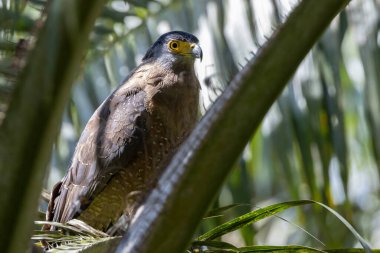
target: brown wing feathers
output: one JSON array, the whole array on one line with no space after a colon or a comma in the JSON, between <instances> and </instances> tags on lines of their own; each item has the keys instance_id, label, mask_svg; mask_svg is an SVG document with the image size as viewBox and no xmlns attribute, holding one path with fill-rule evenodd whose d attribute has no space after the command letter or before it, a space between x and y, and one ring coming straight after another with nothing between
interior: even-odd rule
<instances>
[{"instance_id":1,"label":"brown wing feathers","mask_svg":"<svg viewBox=\"0 0 380 253\"><path fill-rule=\"evenodd\" d=\"M47 216L48 220L64 222L76 217L106 185L110 178L127 163L132 160L137 151L142 145L143 140L146 130L147 121L149 121L145 106L145 92L140 89L119 89L104 102L93 115L85 128L77 145L71 166L67 175L56 186L53 192Z\"/></svg>"}]
</instances>

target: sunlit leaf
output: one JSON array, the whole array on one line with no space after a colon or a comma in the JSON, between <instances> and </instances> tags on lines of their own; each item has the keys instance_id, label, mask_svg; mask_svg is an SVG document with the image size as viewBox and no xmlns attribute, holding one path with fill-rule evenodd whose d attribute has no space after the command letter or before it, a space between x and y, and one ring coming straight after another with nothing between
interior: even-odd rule
<instances>
[{"instance_id":1,"label":"sunlit leaf","mask_svg":"<svg viewBox=\"0 0 380 253\"><path fill-rule=\"evenodd\" d=\"M196 239L201 241L206 240L211 240L216 238L247 225L249 225L262 219L272 216L277 213L292 207L308 204L312 204L314 201L305 200L300 201L295 201L287 202L276 204L256 210L236 218L215 228L200 236Z\"/></svg>"}]
</instances>

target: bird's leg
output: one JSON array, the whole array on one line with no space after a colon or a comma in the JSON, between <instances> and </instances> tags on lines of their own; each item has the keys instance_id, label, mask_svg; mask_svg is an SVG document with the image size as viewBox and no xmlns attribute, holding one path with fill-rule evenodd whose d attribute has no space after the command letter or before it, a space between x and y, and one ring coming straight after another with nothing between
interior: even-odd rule
<instances>
[{"instance_id":1,"label":"bird's leg","mask_svg":"<svg viewBox=\"0 0 380 253\"><path fill-rule=\"evenodd\" d=\"M120 217L115 223L110 226L106 232L108 235L113 236L120 235L124 234L127 229L129 226L131 220L129 215L128 215L124 213L124 214L120 216Z\"/></svg>"}]
</instances>

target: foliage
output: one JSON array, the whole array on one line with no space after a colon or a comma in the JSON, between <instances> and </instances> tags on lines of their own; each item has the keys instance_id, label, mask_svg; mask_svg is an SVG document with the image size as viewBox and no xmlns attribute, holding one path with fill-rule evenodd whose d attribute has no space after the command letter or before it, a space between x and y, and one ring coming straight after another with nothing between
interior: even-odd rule
<instances>
[{"instance_id":1,"label":"foliage","mask_svg":"<svg viewBox=\"0 0 380 253\"><path fill-rule=\"evenodd\" d=\"M46 22L39 32L38 38L25 66L18 76L6 116L0 128L0 173L2 177L0 184L0 205L7 208L0 209L0 218L1 228L0 247L3 252L21 252L25 251L32 227L32 222L36 215L38 201L42 186L42 182L60 120L75 74L88 45L88 37L96 17L103 5L102 0L93 1L90 6L84 1L75 1L69 0L64 2L57 1L50 4L50 14L47 18Z\"/></svg>"},{"instance_id":2,"label":"foliage","mask_svg":"<svg viewBox=\"0 0 380 253\"><path fill-rule=\"evenodd\" d=\"M294 252L371 252L368 245L364 240L345 219L330 208L323 204L318 202L307 200L295 201L280 203L257 209L220 225L212 229L201 235L192 242L191 247L188 251L193 253L202 252L275 252L279 251ZM281 218L276 214L287 209L308 204L316 204L325 208L340 220L351 232L362 245L364 249L321 249L302 246L257 246L237 247L231 244L214 239L220 238L221 236L269 217L274 217ZM121 237L111 237L101 231L97 231L90 227L79 227L77 222L84 223L76 220L70 223L65 225L55 222L36 222L37 226L47 224L58 227L61 230L55 231L36 231L32 239L37 241L37 245L41 244L39 241L44 240L49 246L48 252L58 252L61 250L69 250L81 252L109 252L115 250L120 241ZM227 210L237 206L228 206L212 210L213 213L221 215ZM318 241L319 240L310 234L308 235ZM373 252L380 252L379 249ZM325 246L320 240L321 245Z\"/></svg>"},{"instance_id":3,"label":"foliage","mask_svg":"<svg viewBox=\"0 0 380 253\"><path fill-rule=\"evenodd\" d=\"M304 62L265 118L261 128L249 143L233 170L214 205L221 206L233 203L246 203L250 204L230 210L228 215L203 222L199 234L230 219L251 211L251 206L262 206L291 199L311 199L321 201L342 213L375 247L379 247L379 159L379 84L379 46L377 42L379 11L379 4L375 1L356 0L352 2L346 11L337 18ZM204 108L208 107L226 86L228 82L239 70L251 56L287 16L295 1L231 1L214 0L210 1L112 1L104 8L91 35L90 48L65 111L60 133L57 137L52 156L51 172L46 184L49 189L61 177L68 166L77 139L89 117L99 104L139 61L145 50L158 35L170 29L179 29L194 32L199 35L205 54L205 62L197 68L203 88ZM28 51L22 39L35 40L45 19L44 12L45 1L35 0L2 1L0 19L0 120L4 117L17 77L25 62L25 55ZM295 244L315 246L315 240L281 221L272 220L246 227L230 236L224 236L223 240L239 246L257 244ZM345 230L337 229L340 225L321 209L316 207L307 209L303 212L288 212L287 217L302 225L330 248L357 246L351 235ZM281 230L281 236L275 236Z\"/></svg>"}]
</instances>

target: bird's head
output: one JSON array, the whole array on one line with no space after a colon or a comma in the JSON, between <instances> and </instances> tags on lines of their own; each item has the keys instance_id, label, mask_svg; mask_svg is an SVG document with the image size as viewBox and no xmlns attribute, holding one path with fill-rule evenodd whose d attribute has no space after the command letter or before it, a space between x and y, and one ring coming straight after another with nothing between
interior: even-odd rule
<instances>
[{"instance_id":1,"label":"bird's head","mask_svg":"<svg viewBox=\"0 0 380 253\"><path fill-rule=\"evenodd\" d=\"M201 47L199 45L199 40L192 34L180 31L174 31L163 34L157 40L149 49L143 58L143 62L150 60L161 60L165 62L171 63L188 62L194 62L195 59L198 58L202 60L202 56L203 56Z\"/></svg>"}]
</instances>

